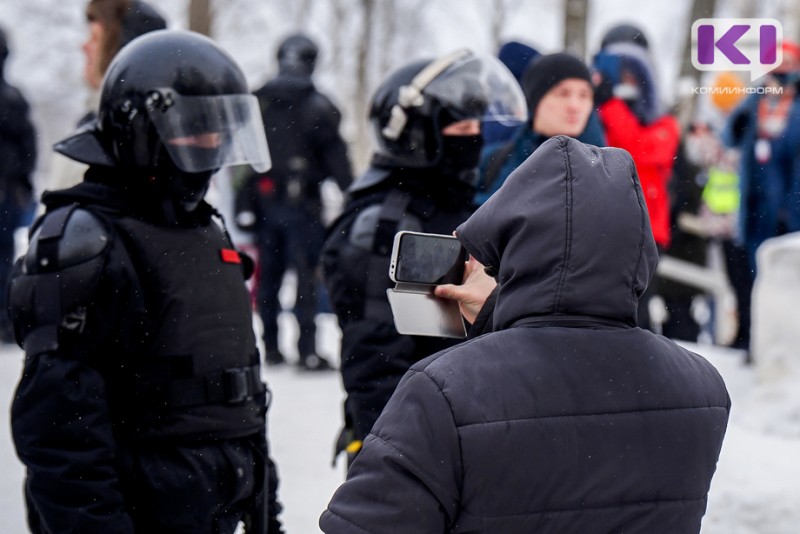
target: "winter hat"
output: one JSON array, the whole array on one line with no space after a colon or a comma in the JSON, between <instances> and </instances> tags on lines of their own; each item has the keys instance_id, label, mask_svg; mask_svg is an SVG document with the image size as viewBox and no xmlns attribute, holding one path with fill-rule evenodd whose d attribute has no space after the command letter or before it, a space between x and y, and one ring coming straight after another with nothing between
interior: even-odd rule
<instances>
[{"instance_id":1,"label":"winter hat","mask_svg":"<svg viewBox=\"0 0 800 534\"><path fill-rule=\"evenodd\" d=\"M150 31L163 29L167 27L165 19L149 4L140 0L89 0L86 10L86 17L89 22L99 22L104 28L104 41L101 46L99 63L98 67L102 76L113 58L122 47L135 38Z\"/></svg>"},{"instance_id":2,"label":"winter hat","mask_svg":"<svg viewBox=\"0 0 800 534\"><path fill-rule=\"evenodd\" d=\"M522 85L527 101L529 113L531 117L535 116L536 110L540 100L555 86L566 79L579 79L584 80L591 84L590 72L584 62L577 57L565 52L560 52L539 57L528 66L523 75Z\"/></svg>"}]
</instances>

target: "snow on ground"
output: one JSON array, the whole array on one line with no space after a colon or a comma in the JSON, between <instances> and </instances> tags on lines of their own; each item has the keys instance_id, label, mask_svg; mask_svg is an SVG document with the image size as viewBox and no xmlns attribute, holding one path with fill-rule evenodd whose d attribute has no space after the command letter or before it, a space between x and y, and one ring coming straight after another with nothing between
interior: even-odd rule
<instances>
[{"instance_id":1,"label":"snow on ground","mask_svg":"<svg viewBox=\"0 0 800 534\"><path fill-rule=\"evenodd\" d=\"M721 372L729 389L733 404L731 419L709 498L708 511L703 523L702 534L796 534L800 527L800 435L777 431L783 427L781 410L769 406L782 400L768 394L756 381L754 368L742 365L743 357L740 352L704 345L686 344L690 349L707 357ZM332 446L340 425L342 394L338 373L301 373L291 366L279 368L267 368L264 372L273 393L273 402L270 410L269 431L273 457L277 461L281 479L280 497L285 507L283 519L288 534L318 533L317 519L345 474L341 460L335 468L331 466ZM10 436L7 409L0 411L0 471L0 531L12 533L25 532L25 514L22 496L23 469L16 458ZM0 350L0 400L9 406L22 364L22 352L14 347L3 346ZM320 351L338 361L338 333L333 316L322 314L319 318ZM283 344L289 357L294 357L289 341L297 334L293 320L284 314L281 318L287 336ZM800 395L800 388L786 388L792 395ZM752 424L752 415L769 424Z\"/></svg>"}]
</instances>

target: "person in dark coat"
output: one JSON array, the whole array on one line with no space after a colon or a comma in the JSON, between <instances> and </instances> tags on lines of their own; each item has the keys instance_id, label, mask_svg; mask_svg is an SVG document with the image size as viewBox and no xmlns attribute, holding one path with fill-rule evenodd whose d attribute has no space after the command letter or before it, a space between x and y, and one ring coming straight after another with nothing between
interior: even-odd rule
<instances>
[{"instance_id":1,"label":"person in dark coat","mask_svg":"<svg viewBox=\"0 0 800 534\"><path fill-rule=\"evenodd\" d=\"M404 377L319 522L324 533L383 532L403 533L660 532L698 533L727 423L731 403L721 376L704 358L635 325L638 300L655 270L658 258L642 193L630 154L620 149L594 147L560 135L545 142L456 233L470 255L497 279L498 289L492 332L438 353L415 364Z\"/></svg>"},{"instance_id":2,"label":"person in dark coat","mask_svg":"<svg viewBox=\"0 0 800 534\"><path fill-rule=\"evenodd\" d=\"M524 119L524 102L520 91L496 91L495 95L519 95L518 101L502 102L489 107L490 87L516 89L517 83L495 58L477 56L465 49L436 59L416 61L397 69L377 89L372 99L370 119L378 144L369 168L350 188L344 212L331 227L323 249L322 260L325 279L342 333L341 356L341 374L347 397L345 403L345 427L336 446L353 457L403 375L414 362L455 342L451 339L400 335L395 327L386 292L393 284L388 274L394 235L401 230L449 234L471 214L474 185L481 146L481 121L492 120L489 109L520 109L517 121Z\"/></svg>"},{"instance_id":3,"label":"person in dark coat","mask_svg":"<svg viewBox=\"0 0 800 534\"><path fill-rule=\"evenodd\" d=\"M352 179L346 145L339 132L340 112L330 100L316 89L312 79L318 53L317 46L305 35L292 35L282 42L278 51L279 74L254 93L258 99L267 138L273 154L273 167L266 173L257 173L251 176L238 196L237 207L237 222L241 228L253 233L258 248L259 262L257 304L264 327L263 335L267 364L280 364L286 361L278 346L278 315L281 310L278 296L286 269L294 269L297 276L297 292L293 311L299 325L298 364L304 370L324 370L332 367L317 351L315 318L319 308L318 286L320 278L316 269L325 233L322 215L321 185L327 179L333 179L340 189L347 189Z\"/></svg>"},{"instance_id":4,"label":"person in dark coat","mask_svg":"<svg viewBox=\"0 0 800 534\"><path fill-rule=\"evenodd\" d=\"M202 200L214 171L229 165L247 163L264 170L270 160L255 98L248 91L244 75L232 59L211 40L196 33L162 30L137 38L115 57L105 78L97 120L55 146L58 151L90 166L84 181L72 188L42 195L47 211L32 227L28 252L16 263L9 287L11 316L18 342L25 350L24 369L11 406L11 428L17 454L26 468L25 492L30 530L37 534L60 532L232 534L242 520L250 533L281 533L276 472L267 452L266 417L269 392L262 381L243 257L236 251L216 211Z\"/></svg>"},{"instance_id":5,"label":"person in dark coat","mask_svg":"<svg viewBox=\"0 0 800 534\"><path fill-rule=\"evenodd\" d=\"M8 83L5 77L5 64L9 54L8 40L4 31L0 28L0 283L4 288L15 257L15 230L21 225L24 213L31 205L33 188L31 181L37 158L36 131L30 117L29 104L20 91L14 86ZM0 314L0 342L8 343L13 341L10 324L4 314ZM0 309L6 309L6 296L4 291L0 291Z\"/></svg>"}]
</instances>

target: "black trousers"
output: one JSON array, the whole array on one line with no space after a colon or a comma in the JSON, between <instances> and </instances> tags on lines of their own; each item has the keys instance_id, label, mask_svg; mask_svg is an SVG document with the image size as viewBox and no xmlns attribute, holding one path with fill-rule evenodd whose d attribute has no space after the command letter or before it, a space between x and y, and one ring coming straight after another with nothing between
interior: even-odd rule
<instances>
[{"instance_id":1,"label":"black trousers","mask_svg":"<svg viewBox=\"0 0 800 534\"><path fill-rule=\"evenodd\" d=\"M303 210L283 207L270 222L262 224L257 233L259 256L259 275L257 297L258 310L264 326L264 341L267 352L278 350L278 317L282 307L278 298L284 275L288 269L294 269L297 276L297 292L293 312L299 325L298 352L301 359L316 352L316 332L315 317L319 309L319 301L317 293L319 278L317 266L324 236L323 224Z\"/></svg>"}]
</instances>

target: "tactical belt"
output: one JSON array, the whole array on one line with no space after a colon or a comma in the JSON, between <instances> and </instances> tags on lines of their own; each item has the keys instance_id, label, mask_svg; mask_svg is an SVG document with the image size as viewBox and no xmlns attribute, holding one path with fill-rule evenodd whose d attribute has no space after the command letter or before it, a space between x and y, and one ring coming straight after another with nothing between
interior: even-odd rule
<instances>
[{"instance_id":1,"label":"tactical belt","mask_svg":"<svg viewBox=\"0 0 800 534\"><path fill-rule=\"evenodd\" d=\"M231 368L205 376L174 380L169 383L166 398L168 408L186 408L195 406L215 404L238 404L266 391L266 387L260 376L260 365Z\"/></svg>"}]
</instances>

